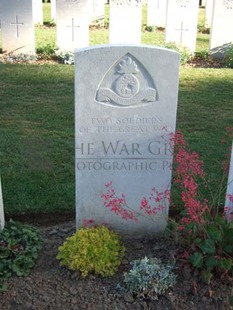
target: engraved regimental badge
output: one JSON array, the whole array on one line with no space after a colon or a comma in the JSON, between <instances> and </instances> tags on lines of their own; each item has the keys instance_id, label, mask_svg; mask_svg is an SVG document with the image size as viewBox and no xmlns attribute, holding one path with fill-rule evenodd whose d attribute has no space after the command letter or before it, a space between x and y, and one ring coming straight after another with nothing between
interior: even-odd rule
<instances>
[{"instance_id":1,"label":"engraved regimental badge","mask_svg":"<svg viewBox=\"0 0 233 310\"><path fill-rule=\"evenodd\" d=\"M128 53L123 57L115 64L111 67L105 75L96 93L96 98L95 98L97 102L112 106L124 107L144 105L154 102L158 100L158 96L156 88L153 79L143 65L138 61L132 55Z\"/></svg>"}]
</instances>

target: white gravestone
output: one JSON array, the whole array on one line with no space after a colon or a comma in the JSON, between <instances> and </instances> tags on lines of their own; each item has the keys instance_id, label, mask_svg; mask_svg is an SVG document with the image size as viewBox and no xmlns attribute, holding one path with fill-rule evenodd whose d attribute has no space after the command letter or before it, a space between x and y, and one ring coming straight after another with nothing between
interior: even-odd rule
<instances>
[{"instance_id":1,"label":"white gravestone","mask_svg":"<svg viewBox=\"0 0 233 310\"><path fill-rule=\"evenodd\" d=\"M111 181L117 193L125 193L128 206L136 212L140 211L140 202L144 196L148 198L153 187L160 191L170 190L171 177L172 155L169 133L175 131L177 103L179 60L179 53L166 49L146 46L123 46L119 45L115 46L109 45L84 49L75 52L75 103L76 197L76 209L77 229L82 224L83 220L93 219L100 224L105 222L123 234L136 236L161 233L166 226L168 214L168 202L164 203L165 209L161 210L152 220L141 216L138 222L125 221L105 207L101 195L106 191L105 184Z\"/></svg>"},{"instance_id":2,"label":"white gravestone","mask_svg":"<svg viewBox=\"0 0 233 310\"><path fill-rule=\"evenodd\" d=\"M212 15L213 9L213 0L207 0L205 10L205 27L207 28L211 28Z\"/></svg>"},{"instance_id":3,"label":"white gravestone","mask_svg":"<svg viewBox=\"0 0 233 310\"><path fill-rule=\"evenodd\" d=\"M105 7L104 0L92 0L93 10L92 17L91 19L93 20L104 19L105 13Z\"/></svg>"},{"instance_id":4,"label":"white gravestone","mask_svg":"<svg viewBox=\"0 0 233 310\"><path fill-rule=\"evenodd\" d=\"M50 10L51 14L51 20L56 21L56 0L50 0L50 8L51 12Z\"/></svg>"},{"instance_id":5,"label":"white gravestone","mask_svg":"<svg viewBox=\"0 0 233 310\"><path fill-rule=\"evenodd\" d=\"M10 52L17 54L23 53L24 54L35 54L34 30L32 0L2 0L1 4L2 12L3 11L1 24L2 28L2 47L3 51Z\"/></svg>"},{"instance_id":6,"label":"white gravestone","mask_svg":"<svg viewBox=\"0 0 233 310\"><path fill-rule=\"evenodd\" d=\"M209 48L210 50L210 54L214 57L219 58L223 58L228 47L232 44L233 40L233 0L214 0L210 35L210 44Z\"/></svg>"},{"instance_id":7,"label":"white gravestone","mask_svg":"<svg viewBox=\"0 0 233 310\"><path fill-rule=\"evenodd\" d=\"M141 0L110 0L109 28L109 42L115 44L115 43L136 44L141 44L141 34L142 12L142 4Z\"/></svg>"},{"instance_id":8,"label":"white gravestone","mask_svg":"<svg viewBox=\"0 0 233 310\"><path fill-rule=\"evenodd\" d=\"M183 46L193 53L195 51L197 30L198 15L199 1L197 0L168 0L167 11L166 27L165 34L165 43L174 43L179 46Z\"/></svg>"},{"instance_id":9,"label":"white gravestone","mask_svg":"<svg viewBox=\"0 0 233 310\"><path fill-rule=\"evenodd\" d=\"M89 46L89 25L91 13L91 0L56 0L56 14L57 36L57 44L60 50L65 51L71 51L73 52L75 48L85 47Z\"/></svg>"},{"instance_id":10,"label":"white gravestone","mask_svg":"<svg viewBox=\"0 0 233 310\"><path fill-rule=\"evenodd\" d=\"M5 223L4 211L3 202L2 192L1 181L1 177L0 180L0 231L4 229Z\"/></svg>"},{"instance_id":11,"label":"white gravestone","mask_svg":"<svg viewBox=\"0 0 233 310\"><path fill-rule=\"evenodd\" d=\"M228 181L226 197L225 205L227 208L226 213L226 217L228 221L229 221L233 220L233 143L232 146L231 154L230 165L228 178Z\"/></svg>"},{"instance_id":12,"label":"white gravestone","mask_svg":"<svg viewBox=\"0 0 233 310\"><path fill-rule=\"evenodd\" d=\"M166 21L166 16L167 0L148 0L147 5L147 26L165 27Z\"/></svg>"},{"instance_id":13,"label":"white gravestone","mask_svg":"<svg viewBox=\"0 0 233 310\"><path fill-rule=\"evenodd\" d=\"M42 0L33 0L33 19L35 24L43 24L43 5Z\"/></svg>"}]
</instances>

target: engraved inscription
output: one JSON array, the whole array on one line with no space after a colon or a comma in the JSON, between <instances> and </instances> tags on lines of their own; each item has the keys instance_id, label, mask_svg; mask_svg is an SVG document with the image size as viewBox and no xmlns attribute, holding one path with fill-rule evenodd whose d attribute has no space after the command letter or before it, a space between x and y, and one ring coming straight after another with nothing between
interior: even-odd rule
<instances>
[{"instance_id":1,"label":"engraved inscription","mask_svg":"<svg viewBox=\"0 0 233 310\"><path fill-rule=\"evenodd\" d=\"M223 0L223 5L228 9L233 9L233 0Z\"/></svg>"},{"instance_id":2,"label":"engraved inscription","mask_svg":"<svg viewBox=\"0 0 233 310\"><path fill-rule=\"evenodd\" d=\"M158 100L158 95L153 81L149 74L142 64L138 61L133 56L128 53L123 57L115 64L111 67L105 75L97 91L96 96L96 102L107 104L113 106L120 106L125 107L142 105L154 102Z\"/></svg>"},{"instance_id":3,"label":"engraved inscription","mask_svg":"<svg viewBox=\"0 0 233 310\"><path fill-rule=\"evenodd\" d=\"M15 25L16 27L16 33L18 39L19 36L19 26L23 26L25 24L23 23L18 21L18 16L16 16L16 21L15 22L11 22L10 25Z\"/></svg>"},{"instance_id":4,"label":"engraved inscription","mask_svg":"<svg viewBox=\"0 0 233 310\"><path fill-rule=\"evenodd\" d=\"M189 31L189 29L185 29L183 23L183 22L182 20L180 28L174 30L179 31L180 31L180 44L184 43L183 42L183 32L185 31Z\"/></svg>"}]
</instances>

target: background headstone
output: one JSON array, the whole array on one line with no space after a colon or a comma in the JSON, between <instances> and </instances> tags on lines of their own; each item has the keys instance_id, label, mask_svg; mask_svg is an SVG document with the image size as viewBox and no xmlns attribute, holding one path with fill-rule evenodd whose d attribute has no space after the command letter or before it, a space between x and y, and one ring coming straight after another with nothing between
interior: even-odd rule
<instances>
[{"instance_id":1,"label":"background headstone","mask_svg":"<svg viewBox=\"0 0 233 310\"><path fill-rule=\"evenodd\" d=\"M104 19L105 13L105 7L104 0L92 0L92 7L93 9L91 21L99 20L100 19Z\"/></svg>"},{"instance_id":2,"label":"background headstone","mask_svg":"<svg viewBox=\"0 0 233 310\"><path fill-rule=\"evenodd\" d=\"M33 19L35 24L43 24L43 5L42 0L32 0L33 2Z\"/></svg>"},{"instance_id":3,"label":"background headstone","mask_svg":"<svg viewBox=\"0 0 233 310\"><path fill-rule=\"evenodd\" d=\"M0 179L0 231L4 229L5 223L4 211L3 200L2 193L1 180L1 176Z\"/></svg>"},{"instance_id":4,"label":"background headstone","mask_svg":"<svg viewBox=\"0 0 233 310\"><path fill-rule=\"evenodd\" d=\"M141 0L110 0L109 28L109 43L121 43L130 44L128 43L141 44L141 33L142 11L142 4Z\"/></svg>"},{"instance_id":5,"label":"background headstone","mask_svg":"<svg viewBox=\"0 0 233 310\"><path fill-rule=\"evenodd\" d=\"M167 0L168 2L167 9L167 13L165 35L165 43L174 43L177 45L182 46L188 49L192 52L196 51L195 50L196 44L197 26L198 18L199 0Z\"/></svg>"},{"instance_id":6,"label":"background headstone","mask_svg":"<svg viewBox=\"0 0 233 310\"><path fill-rule=\"evenodd\" d=\"M229 221L232 220L233 220L233 143L232 145L231 155L230 164L229 173L228 177L228 181L226 197L225 206L227 207L226 216Z\"/></svg>"},{"instance_id":7,"label":"background headstone","mask_svg":"<svg viewBox=\"0 0 233 310\"><path fill-rule=\"evenodd\" d=\"M56 14L57 36L57 45L61 51L71 51L73 52L75 48L80 48L89 46L89 25L90 21L92 0L56 0Z\"/></svg>"},{"instance_id":8,"label":"background headstone","mask_svg":"<svg viewBox=\"0 0 233 310\"><path fill-rule=\"evenodd\" d=\"M147 26L165 27L166 21L166 16L167 0L148 0L147 5Z\"/></svg>"},{"instance_id":9,"label":"background headstone","mask_svg":"<svg viewBox=\"0 0 233 310\"><path fill-rule=\"evenodd\" d=\"M32 0L1 0L1 6L3 14L1 23L2 29L2 47L3 51L10 52L17 54L19 53L28 54L35 54L34 30L33 13L32 4Z\"/></svg>"},{"instance_id":10,"label":"background headstone","mask_svg":"<svg viewBox=\"0 0 233 310\"><path fill-rule=\"evenodd\" d=\"M214 0L213 5L213 9L211 26L210 37L210 54L214 57L219 58L223 58L228 47L232 44L233 40L233 0L225 0L221 1L217 0Z\"/></svg>"},{"instance_id":11,"label":"background headstone","mask_svg":"<svg viewBox=\"0 0 233 310\"><path fill-rule=\"evenodd\" d=\"M51 16L51 20L56 21L56 0L50 0L50 4Z\"/></svg>"},{"instance_id":12,"label":"background headstone","mask_svg":"<svg viewBox=\"0 0 233 310\"><path fill-rule=\"evenodd\" d=\"M119 232L136 236L161 233L166 226L168 213L168 204L166 204L165 209L157 214L153 221L140 217L138 223L123 220L105 207L101 198L101 194L106 191L105 184L111 181L117 193L124 193L129 206L136 211L140 211L140 202L143 197L149 197L152 188L154 187L160 192L170 189L171 178L172 152L170 144L170 133L175 131L177 103L179 60L179 53L167 49L144 46L109 46L95 47L76 51L75 66L75 114L76 168L76 205L77 227L81 226L83 220L92 218L98 223L106 222Z\"/></svg>"},{"instance_id":13,"label":"background headstone","mask_svg":"<svg viewBox=\"0 0 233 310\"><path fill-rule=\"evenodd\" d=\"M213 0L207 0L205 10L205 27L207 28L211 28L212 17L213 7Z\"/></svg>"}]
</instances>

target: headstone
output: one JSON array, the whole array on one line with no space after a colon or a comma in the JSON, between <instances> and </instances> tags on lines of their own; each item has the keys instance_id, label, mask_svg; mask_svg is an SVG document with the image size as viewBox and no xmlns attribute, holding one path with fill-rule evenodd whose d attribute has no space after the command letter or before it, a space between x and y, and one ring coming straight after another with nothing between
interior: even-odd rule
<instances>
[{"instance_id":1,"label":"headstone","mask_svg":"<svg viewBox=\"0 0 233 310\"><path fill-rule=\"evenodd\" d=\"M1 177L0 180L0 231L4 229L5 223L4 211L3 202L2 192L1 181Z\"/></svg>"},{"instance_id":2,"label":"headstone","mask_svg":"<svg viewBox=\"0 0 233 310\"><path fill-rule=\"evenodd\" d=\"M207 0L205 10L205 27L207 28L211 28L212 15L213 9L213 0Z\"/></svg>"},{"instance_id":3,"label":"headstone","mask_svg":"<svg viewBox=\"0 0 233 310\"><path fill-rule=\"evenodd\" d=\"M93 10L92 16L91 20L93 21L95 20L104 19L105 13L105 7L104 0L92 0Z\"/></svg>"},{"instance_id":4,"label":"headstone","mask_svg":"<svg viewBox=\"0 0 233 310\"><path fill-rule=\"evenodd\" d=\"M232 145L232 149L231 153L230 166L229 170L228 181L226 197L225 205L227 208L226 212L226 216L228 221L232 221L233 219L233 143Z\"/></svg>"},{"instance_id":5,"label":"headstone","mask_svg":"<svg viewBox=\"0 0 233 310\"><path fill-rule=\"evenodd\" d=\"M33 0L33 19L35 24L43 24L43 5L42 0Z\"/></svg>"},{"instance_id":6,"label":"headstone","mask_svg":"<svg viewBox=\"0 0 233 310\"><path fill-rule=\"evenodd\" d=\"M167 0L148 0L147 7L147 26L165 27L166 21L166 16Z\"/></svg>"},{"instance_id":7,"label":"headstone","mask_svg":"<svg viewBox=\"0 0 233 310\"><path fill-rule=\"evenodd\" d=\"M168 213L168 204L165 202L165 209L158 213L153 220L140 216L138 223L123 220L105 207L100 195L106 191L105 184L111 181L117 193L124 193L129 207L136 212L140 211L140 202L143 197L149 197L152 188L154 187L160 192L170 189L171 178L172 152L170 144L170 133L175 131L177 103L179 60L179 54L174 51L157 47L139 46L119 46L108 45L80 50L75 52L75 103L76 179L76 207L77 227L81 226L83 220L92 218L98 223L107 223L115 229L125 234L135 236L161 233L166 226Z\"/></svg>"},{"instance_id":8,"label":"headstone","mask_svg":"<svg viewBox=\"0 0 233 310\"><path fill-rule=\"evenodd\" d=\"M73 52L75 48L80 48L89 46L89 25L91 13L91 0L56 0L56 14L57 36L57 45L61 51L71 51Z\"/></svg>"},{"instance_id":9,"label":"headstone","mask_svg":"<svg viewBox=\"0 0 233 310\"><path fill-rule=\"evenodd\" d=\"M129 43L137 44L141 44L141 33L142 11L142 4L141 0L110 0L109 28L109 42L113 44L118 43L131 44Z\"/></svg>"},{"instance_id":10,"label":"headstone","mask_svg":"<svg viewBox=\"0 0 233 310\"><path fill-rule=\"evenodd\" d=\"M50 0L50 4L51 16L51 20L56 21L56 0Z\"/></svg>"},{"instance_id":11,"label":"headstone","mask_svg":"<svg viewBox=\"0 0 233 310\"><path fill-rule=\"evenodd\" d=\"M213 57L218 58L224 58L226 51L233 42L233 0L225 0L221 1L217 0L214 0L213 5L213 10L211 27L210 36L210 53Z\"/></svg>"},{"instance_id":12,"label":"headstone","mask_svg":"<svg viewBox=\"0 0 233 310\"><path fill-rule=\"evenodd\" d=\"M167 10L167 14L165 36L165 43L174 43L179 46L182 46L188 49L193 53L195 51L197 30L198 15L199 1L197 0L168 0Z\"/></svg>"},{"instance_id":13,"label":"headstone","mask_svg":"<svg viewBox=\"0 0 233 310\"><path fill-rule=\"evenodd\" d=\"M3 11L1 24L2 28L2 47L3 51L10 52L17 54L21 53L24 54L35 54L34 32L33 13L32 4L32 0L2 0L1 3L2 13Z\"/></svg>"}]
</instances>

